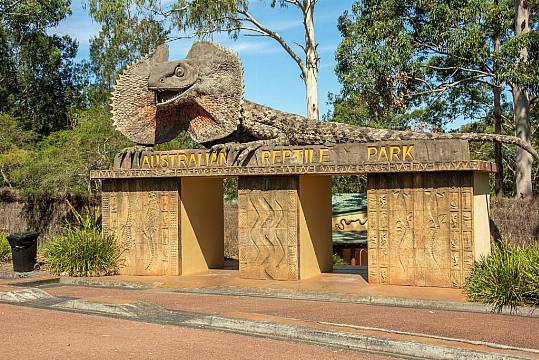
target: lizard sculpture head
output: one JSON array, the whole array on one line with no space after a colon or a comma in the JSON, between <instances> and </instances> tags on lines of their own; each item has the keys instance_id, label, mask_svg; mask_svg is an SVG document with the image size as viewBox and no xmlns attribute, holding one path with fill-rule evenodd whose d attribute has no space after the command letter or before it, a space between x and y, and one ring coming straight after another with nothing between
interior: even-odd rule
<instances>
[{"instance_id":1,"label":"lizard sculpture head","mask_svg":"<svg viewBox=\"0 0 539 360\"><path fill-rule=\"evenodd\" d=\"M243 71L241 61L234 53L212 42L202 41L194 44L184 60L168 61L168 48L162 44L154 53L142 58L122 73L118 79L112 99L113 119L115 127L129 138L139 144L151 145L168 141L176 137L181 131L186 130L194 141L204 143L224 138L231 134L238 126L243 98Z\"/></svg>"}]
</instances>

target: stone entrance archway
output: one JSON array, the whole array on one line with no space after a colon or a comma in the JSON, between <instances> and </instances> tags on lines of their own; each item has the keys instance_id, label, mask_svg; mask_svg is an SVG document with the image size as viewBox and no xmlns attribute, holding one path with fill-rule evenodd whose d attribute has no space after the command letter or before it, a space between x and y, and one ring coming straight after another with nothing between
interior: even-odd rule
<instances>
[{"instance_id":1,"label":"stone entrance archway","mask_svg":"<svg viewBox=\"0 0 539 360\"><path fill-rule=\"evenodd\" d=\"M236 153L219 154L198 150L143 153L134 159L121 159L115 162L115 169L91 172L93 179L103 179L103 207L104 231L113 232L127 248L125 273L136 275L181 275L202 271L221 265L223 252L222 177L239 176L238 225L241 277L255 279L298 280L311 277L331 269L331 175L368 173L369 282L400 285L460 287L474 260L490 251L488 220L488 173L495 169L492 163L469 160L468 144L464 141L446 140L368 144L343 144L332 146L276 147L258 149L243 165L234 164Z\"/></svg>"}]
</instances>

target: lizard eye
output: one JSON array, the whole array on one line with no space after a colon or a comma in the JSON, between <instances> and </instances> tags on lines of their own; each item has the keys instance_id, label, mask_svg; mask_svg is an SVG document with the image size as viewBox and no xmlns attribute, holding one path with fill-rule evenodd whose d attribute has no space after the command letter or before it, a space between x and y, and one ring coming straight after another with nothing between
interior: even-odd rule
<instances>
[{"instance_id":1,"label":"lizard eye","mask_svg":"<svg viewBox=\"0 0 539 360\"><path fill-rule=\"evenodd\" d=\"M174 71L175 76L179 77L183 77L185 75L185 71L181 66L177 66L179 67L176 67L175 72Z\"/></svg>"}]
</instances>

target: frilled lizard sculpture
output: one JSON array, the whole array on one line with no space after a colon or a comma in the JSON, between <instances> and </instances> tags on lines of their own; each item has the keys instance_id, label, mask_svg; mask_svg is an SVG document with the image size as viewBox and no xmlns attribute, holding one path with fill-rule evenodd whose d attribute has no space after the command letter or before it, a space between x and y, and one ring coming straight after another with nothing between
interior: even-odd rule
<instances>
[{"instance_id":1,"label":"frilled lizard sculpture","mask_svg":"<svg viewBox=\"0 0 539 360\"><path fill-rule=\"evenodd\" d=\"M516 137L503 135L472 133L432 133L369 128L331 122L309 120L304 117L280 111L245 100L243 89L243 70L241 62L237 55L215 43L203 41L194 44L184 60L168 61L168 48L163 44L153 53L140 59L119 76L112 98L112 109L114 126L137 145L150 146L172 140L185 130L195 142L217 151L238 150L237 162L241 163L249 153L264 145L305 145L427 139L459 139L473 141L495 141L514 144L525 149L539 160L539 155L532 146Z\"/></svg>"}]
</instances>

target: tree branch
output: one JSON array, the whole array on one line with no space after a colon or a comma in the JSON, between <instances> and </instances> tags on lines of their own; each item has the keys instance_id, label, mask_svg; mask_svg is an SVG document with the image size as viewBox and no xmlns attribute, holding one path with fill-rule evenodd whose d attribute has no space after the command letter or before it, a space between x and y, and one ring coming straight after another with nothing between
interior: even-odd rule
<instances>
[{"instance_id":1,"label":"tree branch","mask_svg":"<svg viewBox=\"0 0 539 360\"><path fill-rule=\"evenodd\" d=\"M5 182L8 186L10 188L12 188L12 186L7 177L5 173L4 172L4 167L2 167L4 166L0 167L0 173Z\"/></svg>"},{"instance_id":2,"label":"tree branch","mask_svg":"<svg viewBox=\"0 0 539 360\"><path fill-rule=\"evenodd\" d=\"M453 74L457 71L469 72L474 73L481 74L487 76L492 76L492 74L481 70L469 68L462 67L458 66L442 67L431 65L423 65L423 67L435 70L445 71L445 70L449 71L453 70L455 71Z\"/></svg>"},{"instance_id":3,"label":"tree branch","mask_svg":"<svg viewBox=\"0 0 539 360\"><path fill-rule=\"evenodd\" d=\"M306 66L301 59L296 53L286 42L279 34L271 30L263 25L248 12L244 10L238 10L238 13L246 17L246 21L251 23L263 33L277 41L281 46L292 58L296 62L300 68L303 74L306 74L307 72Z\"/></svg>"},{"instance_id":4,"label":"tree branch","mask_svg":"<svg viewBox=\"0 0 539 360\"><path fill-rule=\"evenodd\" d=\"M451 88L463 83L475 80L478 80L487 76L483 75L477 75L475 76L474 76L458 80L448 84L444 84L440 85L437 87L430 90L418 93L414 93L409 95L410 97L421 96L430 94L435 93L442 93Z\"/></svg>"}]
</instances>

